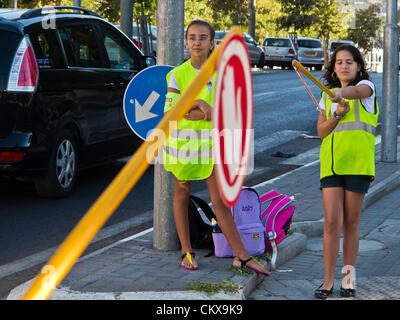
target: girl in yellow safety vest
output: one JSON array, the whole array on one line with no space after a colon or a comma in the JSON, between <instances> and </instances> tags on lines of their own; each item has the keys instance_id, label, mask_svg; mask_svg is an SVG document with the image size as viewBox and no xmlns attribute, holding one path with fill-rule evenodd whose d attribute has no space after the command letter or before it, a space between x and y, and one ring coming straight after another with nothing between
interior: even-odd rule
<instances>
[{"instance_id":1,"label":"girl in yellow safety vest","mask_svg":"<svg viewBox=\"0 0 400 320\"><path fill-rule=\"evenodd\" d=\"M334 273L339 250L341 231L343 227L343 257L342 282L340 290L341 296L350 297L355 296L355 265L359 244L359 228L362 205L364 197L375 174L375 132L379 112L374 85L369 79L362 56L358 49L350 45L342 45L333 54L329 66L324 76L327 86L333 90L334 97L329 97L324 93L320 102L321 111L318 119L317 130L322 141L320 155L321 175L320 186L322 193L324 212L324 235L323 239L324 261L324 282L315 292L315 297L324 299L333 293Z\"/></svg>"},{"instance_id":2,"label":"girl in yellow safety vest","mask_svg":"<svg viewBox=\"0 0 400 320\"><path fill-rule=\"evenodd\" d=\"M212 146L211 131L212 127L211 118L212 98L215 76L210 79L209 84L203 89L184 118L179 121L177 128L166 141L163 156L165 169L173 173L175 177L173 207L174 217L178 235L181 245L181 267L190 270L199 269L191 248L188 218L188 207L192 180L205 180L220 228L227 239L235 255L233 266L245 266L260 274L266 276L270 274L265 268L248 254L242 242L231 213L230 208L226 206L218 190L212 155ZM194 20L188 26L185 37L186 46L190 53L190 59L181 65L175 68L167 75L168 90L164 112L168 112L185 89L197 74L203 64L207 59L214 46L214 38L215 32L213 28L208 22L201 20Z\"/></svg>"}]
</instances>

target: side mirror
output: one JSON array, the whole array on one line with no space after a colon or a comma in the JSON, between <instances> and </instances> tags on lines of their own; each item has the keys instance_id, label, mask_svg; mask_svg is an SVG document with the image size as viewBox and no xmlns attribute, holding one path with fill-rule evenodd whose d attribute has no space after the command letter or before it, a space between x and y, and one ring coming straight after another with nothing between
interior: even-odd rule
<instances>
[{"instance_id":1,"label":"side mirror","mask_svg":"<svg viewBox=\"0 0 400 320\"><path fill-rule=\"evenodd\" d=\"M147 67L153 66L156 65L156 58L152 56L145 56L145 62Z\"/></svg>"}]
</instances>

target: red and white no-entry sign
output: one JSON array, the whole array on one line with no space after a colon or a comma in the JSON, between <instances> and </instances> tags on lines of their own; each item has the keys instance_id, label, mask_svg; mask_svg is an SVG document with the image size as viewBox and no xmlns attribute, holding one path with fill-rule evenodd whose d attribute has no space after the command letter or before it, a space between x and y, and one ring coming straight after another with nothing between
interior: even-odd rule
<instances>
[{"instance_id":1,"label":"red and white no-entry sign","mask_svg":"<svg viewBox=\"0 0 400 320\"><path fill-rule=\"evenodd\" d=\"M237 35L233 35L225 44L222 48L217 67L217 76L215 89L213 113L213 142L214 156L218 185L222 196L226 204L230 206L234 205L238 198L246 175L251 145L253 137L253 110L252 79L250 62L246 44L241 36Z\"/></svg>"}]
</instances>

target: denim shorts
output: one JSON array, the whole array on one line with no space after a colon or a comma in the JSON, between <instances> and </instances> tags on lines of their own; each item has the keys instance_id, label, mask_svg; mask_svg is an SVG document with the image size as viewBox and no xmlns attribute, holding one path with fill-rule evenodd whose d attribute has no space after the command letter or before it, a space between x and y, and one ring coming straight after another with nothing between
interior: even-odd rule
<instances>
[{"instance_id":1,"label":"denim shorts","mask_svg":"<svg viewBox=\"0 0 400 320\"><path fill-rule=\"evenodd\" d=\"M366 194L368 191L370 184L374 177L362 175L334 175L332 176L325 177L320 180L320 189L334 187L342 187L346 190L354 192Z\"/></svg>"}]
</instances>

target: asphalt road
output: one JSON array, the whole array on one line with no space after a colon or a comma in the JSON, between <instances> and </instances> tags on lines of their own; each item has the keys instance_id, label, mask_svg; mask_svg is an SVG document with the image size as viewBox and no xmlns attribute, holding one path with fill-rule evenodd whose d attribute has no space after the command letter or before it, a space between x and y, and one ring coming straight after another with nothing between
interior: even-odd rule
<instances>
[{"instance_id":1,"label":"asphalt road","mask_svg":"<svg viewBox=\"0 0 400 320\"><path fill-rule=\"evenodd\" d=\"M68 198L55 200L37 198L32 184L24 182L14 182L0 183L0 298L4 298L12 288L33 277L55 249L65 238L123 166L127 159L123 159L107 165L91 169L80 173L76 187ZM272 178L302 165L317 155L315 151L321 141L315 139L303 139L299 137L302 132L315 137L318 113L314 104L294 71L286 70L264 70L253 76L255 118L254 119L254 169L247 178L245 184L250 186ZM88 248L87 252L94 250L134 233L138 232L151 226L153 202L153 170L151 166L145 174L102 229L103 237ZM372 79L377 87L378 101L381 105L382 85L382 74L372 74ZM272 156L280 152L281 156L306 154L311 149L311 158L307 156L301 160L290 162L287 158ZM193 183L193 192L207 197L204 182ZM319 100L320 89L310 82L310 89ZM320 78L323 72L313 71L314 76Z\"/></svg>"}]
</instances>

